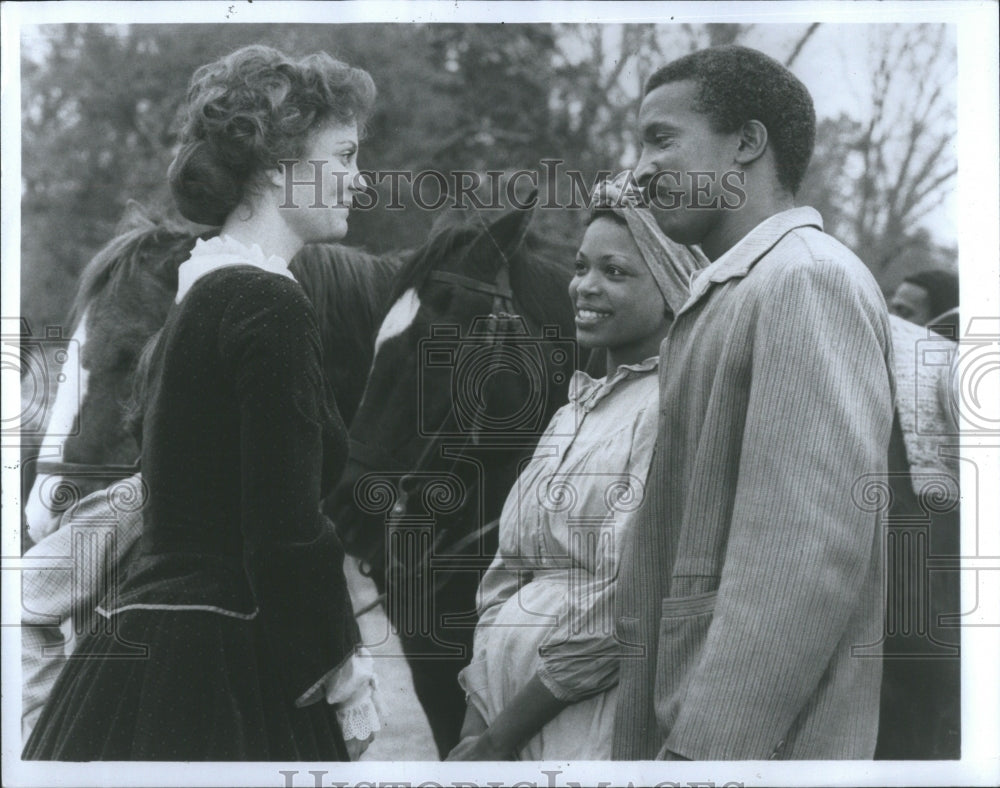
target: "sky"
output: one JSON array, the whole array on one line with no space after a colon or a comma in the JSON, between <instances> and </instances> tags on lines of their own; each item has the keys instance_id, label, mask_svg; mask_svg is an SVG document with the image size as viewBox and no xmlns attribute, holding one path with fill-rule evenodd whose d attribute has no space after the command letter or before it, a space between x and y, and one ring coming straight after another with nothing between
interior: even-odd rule
<instances>
[{"instance_id":1,"label":"sky","mask_svg":"<svg viewBox=\"0 0 1000 788\"><path fill-rule=\"evenodd\" d=\"M871 69L873 25L822 23L803 47L793 67L795 73L809 89L815 102L818 118L835 117L842 113L857 119L864 119L871 104ZM783 61L793 46L807 30L809 24L768 23L754 23L740 41L759 49ZM922 223L938 243L951 246L957 243L954 194L957 182L954 178L943 187L948 194L941 205L925 218ZM21 39L23 55L33 59L45 59L44 43L26 30ZM605 26L610 51L614 51L620 25L612 23ZM623 85L633 84L637 92L643 76L626 70L622 76ZM953 103L956 99L956 92L953 85L946 97ZM572 57L573 49L571 44L567 49ZM581 50L581 57L589 54ZM950 40L954 42L953 31Z\"/></svg>"}]
</instances>

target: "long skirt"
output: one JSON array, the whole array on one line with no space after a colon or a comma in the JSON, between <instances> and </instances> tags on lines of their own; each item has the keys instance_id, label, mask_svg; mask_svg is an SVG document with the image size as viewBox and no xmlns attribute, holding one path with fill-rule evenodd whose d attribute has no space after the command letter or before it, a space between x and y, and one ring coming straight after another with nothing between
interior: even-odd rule
<instances>
[{"instance_id":1,"label":"long skirt","mask_svg":"<svg viewBox=\"0 0 1000 788\"><path fill-rule=\"evenodd\" d=\"M105 760L206 761L330 761L349 760L333 707L322 701L297 709L282 680L281 651L296 644L266 642L256 620L244 620L212 612L138 609L119 613L109 620L101 619L110 629L86 637L64 668L24 749L23 759L73 761Z\"/></svg>"}]
</instances>

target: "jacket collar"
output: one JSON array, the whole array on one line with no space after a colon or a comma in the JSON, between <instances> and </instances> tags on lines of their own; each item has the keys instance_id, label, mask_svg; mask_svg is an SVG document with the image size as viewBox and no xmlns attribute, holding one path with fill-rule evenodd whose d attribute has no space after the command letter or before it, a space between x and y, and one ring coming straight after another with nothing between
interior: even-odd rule
<instances>
[{"instance_id":1,"label":"jacket collar","mask_svg":"<svg viewBox=\"0 0 1000 788\"><path fill-rule=\"evenodd\" d=\"M730 279L746 276L754 264L780 241L788 232L801 227L812 226L822 230L823 226L821 215L812 207L802 206L783 211L766 219L755 227L736 244L711 264L693 274L689 297L679 312L685 311L703 297L712 284L724 282Z\"/></svg>"}]
</instances>

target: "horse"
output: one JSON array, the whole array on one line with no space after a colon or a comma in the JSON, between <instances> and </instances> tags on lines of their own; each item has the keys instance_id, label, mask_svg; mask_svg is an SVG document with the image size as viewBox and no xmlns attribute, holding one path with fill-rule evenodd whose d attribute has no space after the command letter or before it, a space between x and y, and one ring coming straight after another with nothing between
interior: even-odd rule
<instances>
[{"instance_id":1,"label":"horse","mask_svg":"<svg viewBox=\"0 0 1000 788\"><path fill-rule=\"evenodd\" d=\"M101 249L83 269L69 316L70 337L63 354L54 400L51 391L42 389L36 393L51 402L36 463L25 462L22 483L31 487L23 510L30 537L36 541L54 529L60 515L81 498L133 472L139 450L134 437L123 427L122 416L132 391L132 376L142 348L163 323L177 288L177 266L187 258L198 237L171 224L153 222L131 203L114 239Z\"/></svg>"},{"instance_id":2,"label":"horse","mask_svg":"<svg viewBox=\"0 0 1000 788\"><path fill-rule=\"evenodd\" d=\"M177 270L198 240L215 234L215 229L200 236L178 225L150 220L141 208L132 203L119 226L119 234L84 267L70 314L71 335L59 376L60 380L36 462L25 462L22 484L31 485L24 514L30 536L36 540L54 529L60 515L81 498L135 472L139 448L123 417L132 394L133 377L142 348L164 323L177 289ZM372 338L384 311L381 305L401 261L397 254L378 256L337 244L309 244L302 249L289 266L314 305L321 329L325 368L338 407L345 420L350 419L359 402L372 352Z\"/></svg>"},{"instance_id":3,"label":"horse","mask_svg":"<svg viewBox=\"0 0 1000 788\"><path fill-rule=\"evenodd\" d=\"M568 383L578 364L573 313L567 290L575 258L571 250L545 243L528 229L531 211L513 211L487 226L481 214L460 226L439 228L397 274L389 310L376 336L374 359L362 400L350 428L350 455L343 476L325 506L349 552L364 559L362 566L385 596L388 620L396 629L411 667L416 693L426 711L439 753L444 756L458 741L466 703L456 675L469 661L477 616L475 597L481 574L497 550L496 520L522 466L530 456L555 410L566 401Z\"/></svg>"}]
</instances>

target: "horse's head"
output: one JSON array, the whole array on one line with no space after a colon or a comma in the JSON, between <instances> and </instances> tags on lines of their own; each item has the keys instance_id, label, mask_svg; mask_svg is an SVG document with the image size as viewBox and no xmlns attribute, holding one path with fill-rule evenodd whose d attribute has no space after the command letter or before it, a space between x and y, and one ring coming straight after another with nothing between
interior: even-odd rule
<instances>
[{"instance_id":1,"label":"horse's head","mask_svg":"<svg viewBox=\"0 0 1000 788\"><path fill-rule=\"evenodd\" d=\"M189 254L197 238L182 229L146 221L116 237L91 260L83 271L72 313L73 334L68 346L39 459L37 474L24 510L31 537L37 541L56 526L59 515L80 498L127 474L127 467L135 464L139 451L135 438L123 425L123 415L131 397L133 376L139 355L149 338L162 326L177 289L177 268Z\"/></svg>"},{"instance_id":2,"label":"horse's head","mask_svg":"<svg viewBox=\"0 0 1000 788\"><path fill-rule=\"evenodd\" d=\"M454 227L438 231L408 259L397 276L391 306L377 334L374 359L363 397L350 429L351 451L348 466L327 508L352 552L369 558L381 551L387 517L461 517L473 523L495 517L516 471L511 463L532 449L555 407L565 399L566 387L576 361L572 314L566 288L571 275L571 255L559 260L544 256L528 230L530 212L513 212L488 225Z\"/></svg>"}]
</instances>

